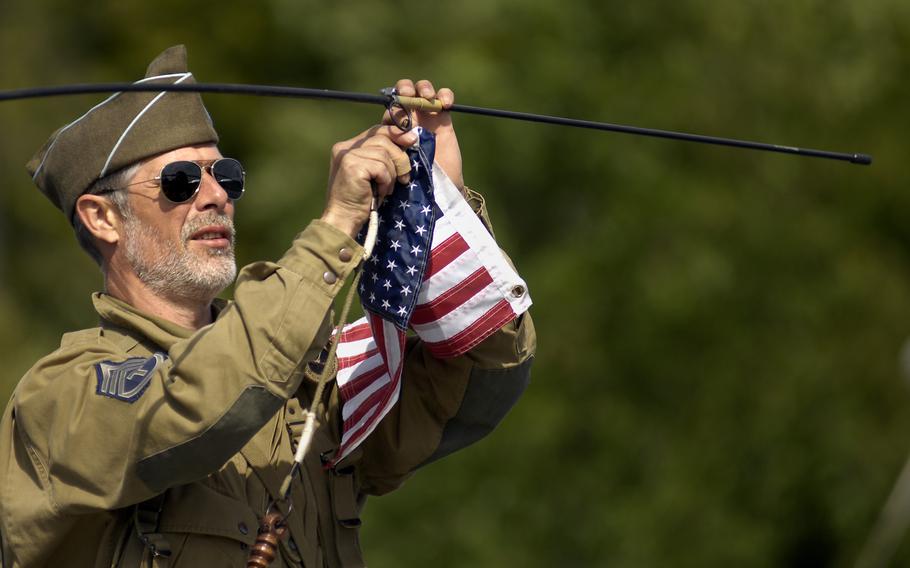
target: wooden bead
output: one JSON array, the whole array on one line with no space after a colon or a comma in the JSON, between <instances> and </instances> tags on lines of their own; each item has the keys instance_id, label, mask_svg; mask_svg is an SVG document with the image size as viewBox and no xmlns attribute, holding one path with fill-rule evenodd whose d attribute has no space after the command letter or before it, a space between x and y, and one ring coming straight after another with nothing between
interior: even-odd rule
<instances>
[{"instance_id":1,"label":"wooden bead","mask_svg":"<svg viewBox=\"0 0 910 568\"><path fill-rule=\"evenodd\" d=\"M257 536L256 542L251 549L250 556L247 564L247 568L268 568L277 556L277 550L280 540L284 538L287 534L287 526L282 523L283 517L281 513L273 512L264 516L261 522Z\"/></svg>"}]
</instances>

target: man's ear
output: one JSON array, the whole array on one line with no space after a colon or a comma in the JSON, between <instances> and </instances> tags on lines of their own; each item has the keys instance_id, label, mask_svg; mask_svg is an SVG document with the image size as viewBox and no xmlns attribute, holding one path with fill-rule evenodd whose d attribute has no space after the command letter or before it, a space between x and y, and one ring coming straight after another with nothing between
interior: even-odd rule
<instances>
[{"instance_id":1,"label":"man's ear","mask_svg":"<svg viewBox=\"0 0 910 568\"><path fill-rule=\"evenodd\" d=\"M114 206L110 201L101 196L89 194L84 194L77 199L75 213L89 232L97 239L103 243L112 244L119 242L120 238L121 219Z\"/></svg>"}]
</instances>

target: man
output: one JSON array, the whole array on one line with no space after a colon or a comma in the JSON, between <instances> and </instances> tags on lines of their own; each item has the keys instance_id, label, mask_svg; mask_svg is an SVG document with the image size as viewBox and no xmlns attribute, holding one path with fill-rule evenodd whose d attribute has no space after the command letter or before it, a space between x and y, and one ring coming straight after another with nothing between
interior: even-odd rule
<instances>
[{"instance_id":1,"label":"man","mask_svg":"<svg viewBox=\"0 0 910 568\"><path fill-rule=\"evenodd\" d=\"M0 424L0 530L4 566L245 566L262 516L281 499L280 486L290 467L320 366L335 367L336 361L316 361L330 338L331 304L364 252L354 238L367 218L374 186L382 198L412 174L404 149L415 142L415 135L383 124L334 146L325 213L302 231L280 261L249 264L238 276L233 303L214 299L235 278L233 212L245 185L240 164L219 154L216 134L199 95L184 93L116 94L55 133L28 166L37 185L74 225L78 241L102 266L105 291L92 296L101 326L64 335L59 349L38 362L20 382ZM362 566L357 534L365 495L390 492L417 468L484 436L505 414L525 387L536 339L527 313L457 358L437 360L416 338L408 341L400 400L363 444L332 467L326 467L340 443L339 388L329 388L318 408L317 432L303 467L293 478L286 529L272 566ZM436 163L462 186L460 154L448 113L416 117L437 138ZM166 50L150 65L144 82L191 82L182 45ZM400 93L453 103L452 91L402 79ZM476 211L485 216L480 198L464 189Z\"/></svg>"}]
</instances>

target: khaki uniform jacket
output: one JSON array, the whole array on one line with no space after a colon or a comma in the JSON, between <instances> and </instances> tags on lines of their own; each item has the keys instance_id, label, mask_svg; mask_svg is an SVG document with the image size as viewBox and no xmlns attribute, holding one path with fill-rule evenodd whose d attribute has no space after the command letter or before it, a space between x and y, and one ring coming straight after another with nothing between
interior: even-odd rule
<instances>
[{"instance_id":1,"label":"khaki uniform jacket","mask_svg":"<svg viewBox=\"0 0 910 568\"><path fill-rule=\"evenodd\" d=\"M217 321L195 332L143 313L109 295L95 294L92 299L101 319L100 327L64 335L59 349L38 362L20 382L0 422L0 534L4 567L95 567L151 565L149 550L137 534L137 525L171 549L171 557L155 559L154 565L177 567L245 566L261 517L287 475L316 383L310 367L330 338L330 306L363 250L348 236L319 221L313 221L278 262L256 262L240 271L233 302L217 304ZM496 425L525 389L536 339L527 313L461 357L441 361L430 356L416 339L409 340L399 403L361 447L330 471L322 463L339 446L341 421L337 388L329 388L320 406L318 429L306 462L293 482L289 534L272 566L362 566L358 542L359 516L366 495L386 493L401 484L415 469L479 439ZM354 259L344 263L340 249L354 250Z\"/></svg>"}]
</instances>

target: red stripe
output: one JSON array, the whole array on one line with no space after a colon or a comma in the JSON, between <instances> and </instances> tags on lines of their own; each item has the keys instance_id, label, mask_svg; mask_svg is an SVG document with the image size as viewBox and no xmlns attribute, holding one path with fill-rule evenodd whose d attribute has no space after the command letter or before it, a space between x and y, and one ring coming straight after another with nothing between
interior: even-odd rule
<instances>
[{"instance_id":1,"label":"red stripe","mask_svg":"<svg viewBox=\"0 0 910 568\"><path fill-rule=\"evenodd\" d=\"M364 436L383 416L379 414L393 395L398 391L400 383L401 367L389 371L391 382L385 385L361 404L352 416L343 423L342 435L348 434L350 429L364 416L370 411L373 405L370 404L377 395L383 396L376 406L376 413L359 428L351 431L357 433L350 436L347 443L341 445L334 459L327 466L332 467L346 455L349 447L354 447L359 444ZM385 337L383 331L383 319L370 312L369 319L375 340L380 347L381 352L385 354ZM403 350L404 334L396 329L399 339L399 348ZM399 360L403 362L403 352ZM388 358L383 355L387 365Z\"/></svg>"},{"instance_id":2,"label":"red stripe","mask_svg":"<svg viewBox=\"0 0 910 568\"><path fill-rule=\"evenodd\" d=\"M480 268L430 302L419 306L414 310L410 322L414 325L426 324L440 319L454 310L486 288L493 280L484 266Z\"/></svg>"},{"instance_id":3,"label":"red stripe","mask_svg":"<svg viewBox=\"0 0 910 568\"><path fill-rule=\"evenodd\" d=\"M339 389L340 395L345 403L367 388L372 382L385 374L386 370L384 365L380 365L353 379L348 382Z\"/></svg>"},{"instance_id":4,"label":"red stripe","mask_svg":"<svg viewBox=\"0 0 910 568\"><path fill-rule=\"evenodd\" d=\"M348 342L361 340L370 338L372 335L369 324L365 322L363 323L343 331L340 338L340 342Z\"/></svg>"},{"instance_id":5,"label":"red stripe","mask_svg":"<svg viewBox=\"0 0 910 568\"><path fill-rule=\"evenodd\" d=\"M376 342L378 350L382 357L384 367L388 369L390 376L392 376L392 370L388 368L388 357L385 350L385 337L383 327L383 319L372 312L369 315L369 321L375 343Z\"/></svg>"},{"instance_id":6,"label":"red stripe","mask_svg":"<svg viewBox=\"0 0 910 568\"><path fill-rule=\"evenodd\" d=\"M345 369L366 360L380 351L377 347L373 349L360 354L348 357L339 357L337 360L339 369Z\"/></svg>"},{"instance_id":7,"label":"red stripe","mask_svg":"<svg viewBox=\"0 0 910 568\"><path fill-rule=\"evenodd\" d=\"M502 300L469 326L454 336L446 340L434 343L426 343L426 346L433 356L440 358L449 358L463 354L485 338L491 332L501 327L513 319L516 315L507 300Z\"/></svg>"},{"instance_id":8,"label":"red stripe","mask_svg":"<svg viewBox=\"0 0 910 568\"><path fill-rule=\"evenodd\" d=\"M455 233L432 249L423 280L425 280L441 270L463 253L469 249L467 242L462 237L459 233Z\"/></svg>"},{"instance_id":9,"label":"red stripe","mask_svg":"<svg viewBox=\"0 0 910 568\"><path fill-rule=\"evenodd\" d=\"M380 399L379 403L380 407L384 406L398 387L400 376L400 369L388 369L391 380L389 383L380 388L359 405L357 409L348 419L344 421L343 433L346 433L348 429L354 426L370 409L373 405L375 400ZM371 324L378 324L379 329L374 329L374 337L379 345L383 353L385 353L385 337L382 328L382 319L374 314L370 314ZM366 424L371 424L374 422L372 418ZM399 330L395 329L397 334L402 334ZM388 357L384 357L387 366Z\"/></svg>"},{"instance_id":10,"label":"red stripe","mask_svg":"<svg viewBox=\"0 0 910 568\"><path fill-rule=\"evenodd\" d=\"M345 433L352 428L376 405L387 399L385 390L386 391L390 385L385 385L385 387L379 389L364 400L349 418L344 421L343 430ZM367 420L367 425L371 422Z\"/></svg>"}]
</instances>

